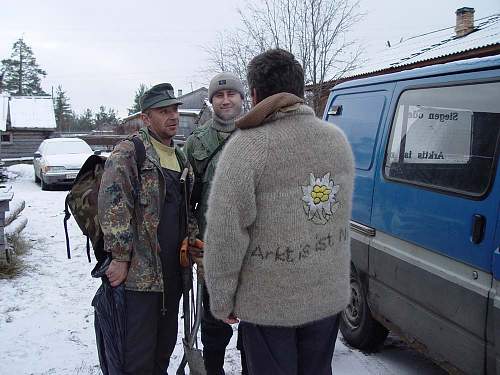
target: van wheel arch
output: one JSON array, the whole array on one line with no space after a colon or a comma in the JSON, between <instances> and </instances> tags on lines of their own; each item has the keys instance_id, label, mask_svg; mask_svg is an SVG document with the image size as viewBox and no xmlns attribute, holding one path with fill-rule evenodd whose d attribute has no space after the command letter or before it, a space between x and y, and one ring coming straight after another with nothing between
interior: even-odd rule
<instances>
[{"instance_id":1,"label":"van wheel arch","mask_svg":"<svg viewBox=\"0 0 500 375\"><path fill-rule=\"evenodd\" d=\"M349 345L362 350L370 351L377 350L384 342L389 332L384 326L373 317L368 304L367 297L367 284L353 265L351 265L350 285L351 293L349 304L341 314L340 327L343 336Z\"/></svg>"}]
</instances>

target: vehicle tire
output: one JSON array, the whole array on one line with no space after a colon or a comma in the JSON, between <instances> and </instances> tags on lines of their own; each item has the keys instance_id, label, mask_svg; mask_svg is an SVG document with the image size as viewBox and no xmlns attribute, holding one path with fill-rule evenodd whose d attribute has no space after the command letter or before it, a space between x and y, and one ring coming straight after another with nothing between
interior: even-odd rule
<instances>
[{"instance_id":1,"label":"vehicle tire","mask_svg":"<svg viewBox=\"0 0 500 375\"><path fill-rule=\"evenodd\" d=\"M341 314L340 325L340 329L343 336L349 345L362 350L371 351L378 349L384 342L389 332L384 326L374 319L369 308L366 297L366 293L360 278L356 270L352 266L350 279L351 297L349 304Z\"/></svg>"},{"instance_id":2,"label":"vehicle tire","mask_svg":"<svg viewBox=\"0 0 500 375\"><path fill-rule=\"evenodd\" d=\"M41 179L40 177L41 183L41 189L45 191L51 190L51 185L46 183L44 180L43 175L42 173L41 175Z\"/></svg>"}]
</instances>

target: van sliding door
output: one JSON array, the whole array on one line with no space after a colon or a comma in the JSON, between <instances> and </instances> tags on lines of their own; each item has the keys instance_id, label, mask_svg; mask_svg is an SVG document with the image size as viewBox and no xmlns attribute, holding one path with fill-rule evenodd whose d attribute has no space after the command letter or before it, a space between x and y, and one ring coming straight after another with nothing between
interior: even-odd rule
<instances>
[{"instance_id":1,"label":"van sliding door","mask_svg":"<svg viewBox=\"0 0 500 375\"><path fill-rule=\"evenodd\" d=\"M499 72L488 71L397 83L391 112L392 120L384 136L386 143L381 147L375 179L372 225L377 231L370 248L370 297L374 310L391 319L392 323L424 345L433 357L455 364L466 373L482 373L484 368L486 323L488 296L491 291L493 253L498 244L494 240L500 197L499 181L495 179L498 161L500 124L500 83L492 77L499 77Z\"/></svg>"},{"instance_id":2,"label":"van sliding door","mask_svg":"<svg viewBox=\"0 0 500 375\"><path fill-rule=\"evenodd\" d=\"M327 113L324 119L340 127L346 135L353 149L355 162L355 189L353 195L352 221L359 231L351 233L352 260L358 270L368 272L368 245L371 233L364 233L363 228L370 229L375 167L375 151L379 145L382 126L386 119L395 83L388 83L366 87L335 91L330 99Z\"/></svg>"}]
</instances>

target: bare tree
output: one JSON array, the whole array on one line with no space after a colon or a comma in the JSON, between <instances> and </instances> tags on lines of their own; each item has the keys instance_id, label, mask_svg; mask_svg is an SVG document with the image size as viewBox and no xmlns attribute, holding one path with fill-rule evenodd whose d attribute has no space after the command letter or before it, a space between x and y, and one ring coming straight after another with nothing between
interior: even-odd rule
<instances>
[{"instance_id":1,"label":"bare tree","mask_svg":"<svg viewBox=\"0 0 500 375\"><path fill-rule=\"evenodd\" d=\"M213 67L223 70L237 71L244 80L246 76L246 65L253 56L270 48L281 48L292 52L304 67L305 83L312 88L311 104L317 112L321 104L320 99L326 81L340 78L347 72L355 68L360 59L361 51L352 40L348 39L348 33L361 17L358 1L352 0L259 0L255 1L247 0L245 6L238 11L242 22L242 28L224 33L207 51L212 60Z\"/></svg>"}]
</instances>

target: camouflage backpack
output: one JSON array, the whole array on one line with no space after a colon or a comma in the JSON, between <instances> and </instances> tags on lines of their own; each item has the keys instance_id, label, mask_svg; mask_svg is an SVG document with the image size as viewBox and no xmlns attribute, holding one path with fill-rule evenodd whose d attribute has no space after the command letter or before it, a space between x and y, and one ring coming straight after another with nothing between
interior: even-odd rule
<instances>
[{"instance_id":1,"label":"camouflage backpack","mask_svg":"<svg viewBox=\"0 0 500 375\"><path fill-rule=\"evenodd\" d=\"M71 258L69 239L67 227L67 223L72 213L75 220L82 232L87 238L87 253L88 261L91 262L90 251L90 244L92 244L94 255L98 263L94 269L98 269L108 256L104 249L104 238L98 218L98 195L106 157L98 155L91 155L85 162L81 168L76 178L70 191L67 195L65 201L65 211L64 224L68 259ZM144 144L138 135L130 138L134 143L137 167L139 172L146 157Z\"/></svg>"}]
</instances>

